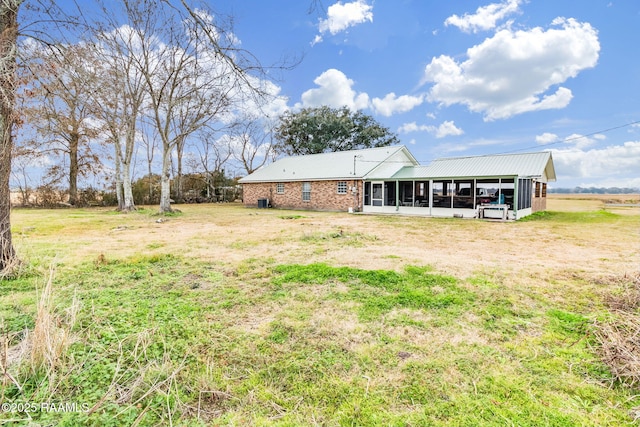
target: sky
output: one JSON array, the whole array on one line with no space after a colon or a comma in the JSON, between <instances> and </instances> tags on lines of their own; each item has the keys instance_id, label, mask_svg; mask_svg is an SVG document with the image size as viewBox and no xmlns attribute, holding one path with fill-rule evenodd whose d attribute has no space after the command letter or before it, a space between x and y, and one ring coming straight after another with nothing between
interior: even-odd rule
<instances>
[{"instance_id":1,"label":"sky","mask_svg":"<svg viewBox=\"0 0 640 427\"><path fill-rule=\"evenodd\" d=\"M551 188L594 187L640 187L640 3L636 0L515 0L493 1L362 0L350 1L318 0L240 0L212 3L219 14L233 17L233 32L243 48L255 55L265 67L283 62L298 65L287 70L276 67L269 69L281 97L278 108L295 110L323 105L361 110L392 130L423 165L436 158L552 150L557 177Z\"/></svg>"}]
</instances>

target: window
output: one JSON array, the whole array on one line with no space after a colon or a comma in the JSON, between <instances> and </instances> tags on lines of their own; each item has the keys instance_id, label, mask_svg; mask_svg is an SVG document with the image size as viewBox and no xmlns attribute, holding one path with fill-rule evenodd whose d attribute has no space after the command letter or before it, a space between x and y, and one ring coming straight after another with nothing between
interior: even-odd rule
<instances>
[{"instance_id":1,"label":"window","mask_svg":"<svg viewBox=\"0 0 640 427\"><path fill-rule=\"evenodd\" d=\"M368 205L367 206L371 205L371 182L365 182L364 187L364 205Z\"/></svg>"},{"instance_id":2,"label":"window","mask_svg":"<svg viewBox=\"0 0 640 427\"><path fill-rule=\"evenodd\" d=\"M277 183L276 189L276 193L279 194L284 194L285 190L283 189L285 188L284 183Z\"/></svg>"},{"instance_id":3,"label":"window","mask_svg":"<svg viewBox=\"0 0 640 427\"><path fill-rule=\"evenodd\" d=\"M532 179L518 179L518 201L517 205L518 209L524 209L531 208L532 204Z\"/></svg>"},{"instance_id":4,"label":"window","mask_svg":"<svg viewBox=\"0 0 640 427\"><path fill-rule=\"evenodd\" d=\"M384 183L382 182L375 182L373 183L372 184L372 206L383 206L383 187Z\"/></svg>"},{"instance_id":5,"label":"window","mask_svg":"<svg viewBox=\"0 0 640 427\"><path fill-rule=\"evenodd\" d=\"M476 180L476 204L488 204L493 202L496 203L498 202L498 196L499 188L500 184L498 179L482 179Z\"/></svg>"},{"instance_id":6,"label":"window","mask_svg":"<svg viewBox=\"0 0 640 427\"><path fill-rule=\"evenodd\" d=\"M453 186L451 181L434 181L432 190L433 204L434 207L439 207L452 208L452 190Z\"/></svg>"},{"instance_id":7,"label":"window","mask_svg":"<svg viewBox=\"0 0 640 427\"><path fill-rule=\"evenodd\" d=\"M302 200L305 201L310 201L311 199L311 183L309 182L303 182L302 185Z\"/></svg>"},{"instance_id":8,"label":"window","mask_svg":"<svg viewBox=\"0 0 640 427\"><path fill-rule=\"evenodd\" d=\"M413 181L407 181L399 183L400 191L400 201L401 205L406 206L414 206L414 199L413 194L414 186Z\"/></svg>"},{"instance_id":9,"label":"window","mask_svg":"<svg viewBox=\"0 0 640 427\"><path fill-rule=\"evenodd\" d=\"M535 182L535 197L537 198L541 197L542 190L541 187L541 183L539 182Z\"/></svg>"},{"instance_id":10,"label":"window","mask_svg":"<svg viewBox=\"0 0 640 427\"><path fill-rule=\"evenodd\" d=\"M347 194L347 182L345 181L339 181L337 184L337 193L340 194Z\"/></svg>"},{"instance_id":11,"label":"window","mask_svg":"<svg viewBox=\"0 0 640 427\"><path fill-rule=\"evenodd\" d=\"M427 181L417 181L419 182L415 182L415 194L416 198L419 198L428 199L429 195L428 194L429 182Z\"/></svg>"},{"instance_id":12,"label":"window","mask_svg":"<svg viewBox=\"0 0 640 427\"><path fill-rule=\"evenodd\" d=\"M514 209L514 179L506 179L502 178L500 183L499 198L499 202L501 199L503 203L508 205L509 211Z\"/></svg>"},{"instance_id":13,"label":"window","mask_svg":"<svg viewBox=\"0 0 640 427\"><path fill-rule=\"evenodd\" d=\"M385 181L384 184L384 196L385 201L384 202L384 206L396 206L396 181Z\"/></svg>"},{"instance_id":14,"label":"window","mask_svg":"<svg viewBox=\"0 0 640 427\"><path fill-rule=\"evenodd\" d=\"M414 206L427 207L429 206L429 181L416 181L415 184L415 197Z\"/></svg>"},{"instance_id":15,"label":"window","mask_svg":"<svg viewBox=\"0 0 640 427\"><path fill-rule=\"evenodd\" d=\"M473 181L461 180L455 180L453 186L454 184L455 192L453 198L453 208L461 208L472 209L474 206L474 185Z\"/></svg>"}]
</instances>

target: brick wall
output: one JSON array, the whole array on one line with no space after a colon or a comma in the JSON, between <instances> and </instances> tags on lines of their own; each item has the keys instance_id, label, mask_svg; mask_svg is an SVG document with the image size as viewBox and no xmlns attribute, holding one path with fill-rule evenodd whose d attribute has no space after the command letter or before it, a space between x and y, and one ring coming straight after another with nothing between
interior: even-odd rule
<instances>
[{"instance_id":1,"label":"brick wall","mask_svg":"<svg viewBox=\"0 0 640 427\"><path fill-rule=\"evenodd\" d=\"M535 195L532 201L532 212L544 211L546 208L547 202L546 204L547 198L545 197L535 197Z\"/></svg>"},{"instance_id":2,"label":"brick wall","mask_svg":"<svg viewBox=\"0 0 640 427\"><path fill-rule=\"evenodd\" d=\"M534 189L532 192L532 212L537 212L546 210L547 202L547 184L542 182L535 182Z\"/></svg>"},{"instance_id":3,"label":"brick wall","mask_svg":"<svg viewBox=\"0 0 640 427\"><path fill-rule=\"evenodd\" d=\"M268 199L272 207L287 209L304 209L338 211L348 211L350 207L355 211L361 210L362 182L351 180L341 181L347 183L347 194L338 194L338 181L311 181L311 196L309 201L302 201L302 182L284 182L284 194L277 194L277 183L243 183L243 203L248 207L258 207L258 199ZM351 191L353 186L357 188L356 192Z\"/></svg>"}]
</instances>

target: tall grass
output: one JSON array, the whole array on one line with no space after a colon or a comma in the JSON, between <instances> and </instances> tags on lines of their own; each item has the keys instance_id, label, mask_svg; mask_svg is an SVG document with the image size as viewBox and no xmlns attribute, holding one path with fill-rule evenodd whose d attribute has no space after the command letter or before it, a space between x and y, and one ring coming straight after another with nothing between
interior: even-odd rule
<instances>
[{"instance_id":1,"label":"tall grass","mask_svg":"<svg viewBox=\"0 0 640 427\"><path fill-rule=\"evenodd\" d=\"M66 310L66 314L62 316L54 312L53 283L55 269L51 268L46 282L40 293L34 330L30 336L31 348L31 363L34 369L44 368L49 376L53 374L61 364L61 360L72 339L71 331L75 325L76 317L80 307L77 298L73 298L71 306Z\"/></svg>"}]
</instances>

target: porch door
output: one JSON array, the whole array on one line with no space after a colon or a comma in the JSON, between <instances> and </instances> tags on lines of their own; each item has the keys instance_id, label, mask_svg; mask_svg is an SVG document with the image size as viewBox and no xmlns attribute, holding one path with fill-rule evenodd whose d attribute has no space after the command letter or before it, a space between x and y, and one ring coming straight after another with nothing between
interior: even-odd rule
<instances>
[{"instance_id":1,"label":"porch door","mask_svg":"<svg viewBox=\"0 0 640 427\"><path fill-rule=\"evenodd\" d=\"M372 206L383 206L384 194L384 182L372 182Z\"/></svg>"}]
</instances>

